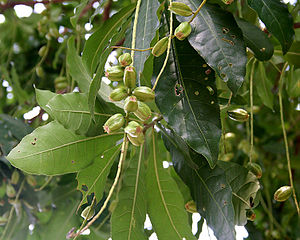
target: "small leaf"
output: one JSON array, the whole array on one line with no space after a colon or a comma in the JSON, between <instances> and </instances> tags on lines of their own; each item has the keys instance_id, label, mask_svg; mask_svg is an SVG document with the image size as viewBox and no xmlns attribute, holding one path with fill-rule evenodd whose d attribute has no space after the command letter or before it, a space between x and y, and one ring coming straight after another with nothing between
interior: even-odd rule
<instances>
[{"instance_id":1,"label":"small leaf","mask_svg":"<svg viewBox=\"0 0 300 240\"><path fill-rule=\"evenodd\" d=\"M90 165L95 158L101 154L108 148L115 145L118 140L122 138L122 133L108 134L91 137L85 137L73 134L75 133L66 129L61 125L54 121L44 126L37 128L30 134L24 137L20 143L10 152L7 158L11 163L14 166L28 173L50 175L64 174L78 171Z\"/></svg>"},{"instance_id":2,"label":"small leaf","mask_svg":"<svg viewBox=\"0 0 300 240\"><path fill-rule=\"evenodd\" d=\"M235 95L243 82L246 71L247 56L242 34L232 14L215 5L206 3L191 24L193 29L188 39L190 43L193 47L216 72L224 82L226 82L228 86ZM200 0L179 0L191 7L194 12L198 8L202 1ZM187 20L186 18L177 16L177 19L182 22Z\"/></svg>"},{"instance_id":3,"label":"small leaf","mask_svg":"<svg viewBox=\"0 0 300 240\"><path fill-rule=\"evenodd\" d=\"M179 239L177 240L188 239L196 239L193 235L189 226L187 214L184 208L184 203L183 198L175 182L169 174L167 170L163 168L162 161L163 163L162 153L157 143L157 136L153 131L152 136L151 153L148 161L147 174L147 189L148 211L151 222L157 235L159 240Z\"/></svg>"},{"instance_id":4,"label":"small leaf","mask_svg":"<svg viewBox=\"0 0 300 240\"><path fill-rule=\"evenodd\" d=\"M273 55L274 51L274 48L271 42L265 33L260 29L254 25L242 19L236 17L236 21L239 27L241 28L246 45L252 50L256 58L261 61L265 61L270 59Z\"/></svg>"},{"instance_id":5,"label":"small leaf","mask_svg":"<svg viewBox=\"0 0 300 240\"><path fill-rule=\"evenodd\" d=\"M278 39L281 44L283 53L284 55L288 51L293 41L294 37L293 23L293 19L291 15L288 10L287 5L283 3L279 0L248 0L248 5L252 8L258 13L259 17L263 22L266 26L269 31Z\"/></svg>"},{"instance_id":6,"label":"small leaf","mask_svg":"<svg viewBox=\"0 0 300 240\"><path fill-rule=\"evenodd\" d=\"M254 84L256 88L258 94L263 104L271 109L273 109L273 104L274 96L272 92L273 84L266 74L265 67L263 63L264 62L260 62L259 61L258 66L255 71Z\"/></svg>"},{"instance_id":7,"label":"small leaf","mask_svg":"<svg viewBox=\"0 0 300 240\"><path fill-rule=\"evenodd\" d=\"M53 118L52 112L50 108L47 105L50 100L51 99L57 95L57 94L54 93L48 90L42 90L35 88L36 98L37 102L41 108L42 108Z\"/></svg>"},{"instance_id":8,"label":"small leaf","mask_svg":"<svg viewBox=\"0 0 300 240\"><path fill-rule=\"evenodd\" d=\"M102 153L101 157L97 157L94 161L93 164L82 170L77 174L77 178L78 184L77 189L82 192L82 202L78 205L82 205L87 202L87 196L94 193L97 201L100 201L102 197L106 182L107 177L110 171L112 165L118 154L120 150L120 146L115 146L107 150Z\"/></svg>"},{"instance_id":9,"label":"small leaf","mask_svg":"<svg viewBox=\"0 0 300 240\"><path fill-rule=\"evenodd\" d=\"M112 239L117 240L146 240L147 238L144 232L144 223L146 215L146 204L144 182L145 175L144 164L142 155L143 151L143 146L140 146L138 154L137 149L132 149L133 153L135 150L136 152L128 161L129 166L125 169L123 173L123 177L122 186L118 194L117 198L118 202L116 207L112 214L111 220L112 230Z\"/></svg>"}]
</instances>

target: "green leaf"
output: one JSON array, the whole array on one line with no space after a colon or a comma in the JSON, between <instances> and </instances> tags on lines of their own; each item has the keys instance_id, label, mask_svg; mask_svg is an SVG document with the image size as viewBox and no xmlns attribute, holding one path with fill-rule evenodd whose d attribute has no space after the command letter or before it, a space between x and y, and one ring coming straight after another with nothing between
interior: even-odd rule
<instances>
[{"instance_id":1,"label":"green leaf","mask_svg":"<svg viewBox=\"0 0 300 240\"><path fill-rule=\"evenodd\" d=\"M218 165L213 169L210 168L204 158L204 157L194 152L190 151L190 156L199 167L197 170L190 168L185 159L182 147L184 147L179 138L171 131L162 129L163 131L163 139L167 148L170 152L175 170L189 188L192 196L197 205L197 208L200 215L206 219L208 225L213 231L218 240L222 240L235 239L234 220L234 210L232 202L232 190L226 179L225 172ZM170 138L173 142L169 141Z\"/></svg>"},{"instance_id":2,"label":"green leaf","mask_svg":"<svg viewBox=\"0 0 300 240\"><path fill-rule=\"evenodd\" d=\"M152 136L151 153L148 162L146 181L147 179L147 191L148 213L155 232L160 240L179 239L177 240L188 239L196 239L193 235L189 226L187 213L184 208L184 203L183 198L178 188L176 183L169 174L167 169L164 169L162 163L163 162L162 153L166 149L160 150L157 141L157 136L153 131Z\"/></svg>"},{"instance_id":3,"label":"green leaf","mask_svg":"<svg viewBox=\"0 0 300 240\"><path fill-rule=\"evenodd\" d=\"M87 202L87 196L94 193L97 200L100 201L102 197L106 182L107 177L110 171L111 167L115 160L118 155L120 149L119 145L111 148L103 152L102 156L95 159L92 165L80 171L77 175L78 187L76 188L82 192L82 200L79 206Z\"/></svg>"},{"instance_id":4,"label":"green leaf","mask_svg":"<svg viewBox=\"0 0 300 240\"><path fill-rule=\"evenodd\" d=\"M193 30L188 39L190 43L193 47L216 72L224 82L226 82L231 91L235 94L243 83L246 70L247 56L242 33L231 13L224 10L216 5L213 5L206 3L191 24ZM200 0L182 0L179 2L183 2L190 6L194 12L198 8L202 1ZM186 21L186 18L182 17L177 17L179 21Z\"/></svg>"},{"instance_id":5,"label":"green leaf","mask_svg":"<svg viewBox=\"0 0 300 240\"><path fill-rule=\"evenodd\" d=\"M258 94L263 104L271 109L273 109L273 104L274 96L272 92L273 84L266 74L265 67L263 62L259 62L257 67L255 71L254 84L256 88Z\"/></svg>"},{"instance_id":6,"label":"green leaf","mask_svg":"<svg viewBox=\"0 0 300 240\"><path fill-rule=\"evenodd\" d=\"M287 6L279 0L248 0L248 5L252 8L258 13L259 17L263 22L266 26L269 31L278 39L281 44L283 53L284 55L288 51L293 41L295 34L293 28L293 19L291 15L288 10Z\"/></svg>"},{"instance_id":7,"label":"green leaf","mask_svg":"<svg viewBox=\"0 0 300 240\"><path fill-rule=\"evenodd\" d=\"M287 92L290 97L299 97L300 95L300 77L299 79L300 73L300 69L294 69L294 66L292 66L290 70L286 79L286 88Z\"/></svg>"},{"instance_id":8,"label":"green leaf","mask_svg":"<svg viewBox=\"0 0 300 240\"><path fill-rule=\"evenodd\" d=\"M156 103L164 118L173 129L180 136L197 152L205 156L211 167L214 167L217 161L219 149L219 142L221 134L220 114L214 78L214 71L208 67L205 62L189 44L187 41L181 42L175 40L175 47L174 52L170 54L169 62L161 78L158 83L156 90ZM155 64L156 75L160 69L162 62ZM156 61L164 59L158 57Z\"/></svg>"},{"instance_id":9,"label":"green leaf","mask_svg":"<svg viewBox=\"0 0 300 240\"><path fill-rule=\"evenodd\" d=\"M87 95L84 93L78 93L74 93L64 94L58 94L54 97L48 102L47 107L50 109L54 119L56 120L66 128L76 132L76 134L92 136L98 134L103 133L103 124L111 114L107 114L96 112L95 115L95 121L92 120L92 117L89 111Z\"/></svg>"},{"instance_id":10,"label":"green leaf","mask_svg":"<svg viewBox=\"0 0 300 240\"><path fill-rule=\"evenodd\" d=\"M300 67L300 42L294 42L291 46L288 52L285 54L284 59L288 61L290 65L296 65L294 66Z\"/></svg>"},{"instance_id":11,"label":"green leaf","mask_svg":"<svg viewBox=\"0 0 300 240\"><path fill-rule=\"evenodd\" d=\"M256 58L261 61L265 61L270 59L273 55L274 51L274 48L271 42L267 36L261 29L254 25L244 20L239 18L235 18L236 21L239 27L241 28L246 45L252 50Z\"/></svg>"},{"instance_id":12,"label":"green leaf","mask_svg":"<svg viewBox=\"0 0 300 240\"><path fill-rule=\"evenodd\" d=\"M259 182L254 174L250 172L245 168L235 163L219 161L218 164L226 173L226 177L232 189L233 198L233 202L235 215L235 224L237 225L244 226L247 222L246 209L251 209L251 201L250 199L251 197L253 202L256 197L257 193L260 188Z\"/></svg>"},{"instance_id":13,"label":"green leaf","mask_svg":"<svg viewBox=\"0 0 300 240\"><path fill-rule=\"evenodd\" d=\"M94 73L99 62L100 58L104 51L107 47L110 42L109 41L114 35L118 33L118 30L122 25L130 16L135 8L135 4L131 4L120 11L107 20L97 31L92 34L86 42L83 52L82 58L90 74Z\"/></svg>"},{"instance_id":14,"label":"green leaf","mask_svg":"<svg viewBox=\"0 0 300 240\"><path fill-rule=\"evenodd\" d=\"M30 134L23 138L21 142L10 152L7 158L14 166L28 173L34 174L55 175L76 172L90 165L95 158L101 154L108 148L115 145L118 140L122 138L122 134L118 133L101 135L93 137L86 137L77 135L66 129L61 125L54 121L44 126L37 128Z\"/></svg>"},{"instance_id":15,"label":"green leaf","mask_svg":"<svg viewBox=\"0 0 300 240\"><path fill-rule=\"evenodd\" d=\"M117 198L118 202L116 207L112 214L111 220L112 230L112 239L117 240L146 240L147 238L144 232L144 223L146 215L146 207L145 190L144 177L145 179L144 163L142 155L143 151L143 145L139 149L139 153L137 152L128 160L129 167L123 172L123 176L122 187L119 192ZM132 149L132 151L137 151L137 149Z\"/></svg>"},{"instance_id":16,"label":"green leaf","mask_svg":"<svg viewBox=\"0 0 300 240\"><path fill-rule=\"evenodd\" d=\"M57 94L54 93L48 90L42 90L35 88L36 98L38 105L42 108L53 118L53 115L51 110L47 105L50 100L51 99L57 95Z\"/></svg>"}]
</instances>

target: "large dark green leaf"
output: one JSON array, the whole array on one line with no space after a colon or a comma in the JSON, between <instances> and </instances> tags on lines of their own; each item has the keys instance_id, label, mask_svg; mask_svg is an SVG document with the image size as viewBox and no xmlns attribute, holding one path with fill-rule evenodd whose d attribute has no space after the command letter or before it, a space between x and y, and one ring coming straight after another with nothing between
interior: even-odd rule
<instances>
[{"instance_id":1,"label":"large dark green leaf","mask_svg":"<svg viewBox=\"0 0 300 240\"><path fill-rule=\"evenodd\" d=\"M236 21L238 25L241 29L243 33L244 39L247 46L248 47L252 50L255 56L258 60L263 61L269 60L272 56L274 52L274 48L271 42L265 33L260 29L254 25L242 19L236 18Z\"/></svg>"},{"instance_id":2,"label":"large dark green leaf","mask_svg":"<svg viewBox=\"0 0 300 240\"><path fill-rule=\"evenodd\" d=\"M171 239L174 240L178 239L179 240L186 239L191 240L196 239L192 233L189 225L186 211L184 208L184 203L183 198L178 188L174 179L169 174L167 169L164 169L162 163L164 159L162 156L165 148L159 150L157 135L153 132L152 136L151 151L148 162L147 173L147 191L148 213L155 232L160 240L167 240Z\"/></svg>"},{"instance_id":3,"label":"large dark green leaf","mask_svg":"<svg viewBox=\"0 0 300 240\"><path fill-rule=\"evenodd\" d=\"M252 8L258 13L259 17L264 23L269 31L278 39L281 44L283 53L286 53L290 47L292 43L294 38L293 21L292 17L288 10L287 6L279 0L248 0L248 5Z\"/></svg>"},{"instance_id":4,"label":"large dark green leaf","mask_svg":"<svg viewBox=\"0 0 300 240\"><path fill-rule=\"evenodd\" d=\"M226 177L232 189L233 198L233 202L235 215L235 224L243 226L247 223L246 209L251 209L251 197L253 202L256 197L257 193L260 188L259 182L254 174L250 172L245 168L237 164L231 162L227 162L219 161L218 164L226 173Z\"/></svg>"},{"instance_id":5,"label":"large dark green leaf","mask_svg":"<svg viewBox=\"0 0 300 240\"><path fill-rule=\"evenodd\" d=\"M140 149L131 149L137 152L127 160L129 165L123 173L123 177L122 186L118 194L117 198L118 202L116 207L112 214L111 220L112 228L112 238L115 240L147 240L146 236L144 233L144 223L146 215L146 200L144 179L145 177L144 163L142 155L143 151L143 147L140 147Z\"/></svg>"},{"instance_id":6,"label":"large dark green leaf","mask_svg":"<svg viewBox=\"0 0 300 240\"><path fill-rule=\"evenodd\" d=\"M106 180L109 173L112 165L114 161L118 155L120 148L120 146L115 146L110 149L104 151L102 155L98 157L94 160L93 164L82 170L77 174L78 188L82 193L82 200L80 204L81 205L87 202L87 196L94 193L97 201L101 200L106 183Z\"/></svg>"},{"instance_id":7,"label":"large dark green leaf","mask_svg":"<svg viewBox=\"0 0 300 240\"><path fill-rule=\"evenodd\" d=\"M26 172L33 174L55 175L76 172L90 165L95 158L101 154L108 148L115 145L118 140L122 138L122 134L120 133L100 135L93 137L87 137L76 135L71 131L66 129L61 125L54 121L44 126L37 128L30 134L23 138L21 142L11 151L7 158L14 166Z\"/></svg>"},{"instance_id":8,"label":"large dark green leaf","mask_svg":"<svg viewBox=\"0 0 300 240\"><path fill-rule=\"evenodd\" d=\"M234 220L234 210L232 202L232 190L226 179L225 171L217 165L214 169L210 168L204 158L200 155L194 152L189 152L190 156L199 167L198 170L190 168L183 154L185 150L181 148L184 146L184 142L171 131L161 128L163 132L164 141L167 148L170 152L172 157L172 161L175 169L178 174L190 189L193 198L197 205L198 212L205 218L209 227L213 229L214 233L218 240L222 240L235 239Z\"/></svg>"},{"instance_id":9,"label":"large dark green leaf","mask_svg":"<svg viewBox=\"0 0 300 240\"><path fill-rule=\"evenodd\" d=\"M243 83L246 70L246 64L247 60L245 47L242 33L235 21L235 20L232 14L215 5L213 5L206 3L191 24L193 29L188 39L190 43L194 48L217 73L223 81L227 82L228 86L235 94ZM198 8L202 1L200 0L179 0L190 6L194 11ZM187 19L183 17L177 17L181 22Z\"/></svg>"},{"instance_id":10,"label":"large dark green leaf","mask_svg":"<svg viewBox=\"0 0 300 240\"><path fill-rule=\"evenodd\" d=\"M173 129L180 136L197 152L205 156L211 167L214 167L217 161L219 148L219 141L221 134L221 129L219 113L219 108L214 80L214 71L208 67L205 62L189 44L187 41L181 42L175 39L174 46L174 50L170 55L169 61L165 70L156 88L156 103L164 118ZM155 67L156 73L161 69L161 64L157 63ZM163 59L159 57L158 61Z\"/></svg>"}]
</instances>

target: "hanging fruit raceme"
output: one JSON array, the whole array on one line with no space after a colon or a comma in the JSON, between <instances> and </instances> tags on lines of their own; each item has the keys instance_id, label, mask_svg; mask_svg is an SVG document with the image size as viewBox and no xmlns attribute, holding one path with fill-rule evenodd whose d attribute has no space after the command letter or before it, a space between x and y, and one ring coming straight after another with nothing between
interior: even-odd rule
<instances>
[{"instance_id":1,"label":"hanging fruit raceme","mask_svg":"<svg viewBox=\"0 0 300 240\"><path fill-rule=\"evenodd\" d=\"M196 203L192 200L190 201L188 201L185 205L186 212L187 211L191 213L197 213L197 208Z\"/></svg>"},{"instance_id":2,"label":"hanging fruit raceme","mask_svg":"<svg viewBox=\"0 0 300 240\"><path fill-rule=\"evenodd\" d=\"M248 220L253 221L255 220L256 216L256 215L252 209L248 209L246 212L246 216Z\"/></svg>"},{"instance_id":3,"label":"hanging fruit raceme","mask_svg":"<svg viewBox=\"0 0 300 240\"><path fill-rule=\"evenodd\" d=\"M82 210L81 217L87 220L89 220L94 216L95 212L92 208L91 210L91 206L87 206L83 211Z\"/></svg>"},{"instance_id":4,"label":"hanging fruit raceme","mask_svg":"<svg viewBox=\"0 0 300 240\"><path fill-rule=\"evenodd\" d=\"M152 101L155 99L155 95L154 91L150 88L149 87L141 86L142 87L138 87L134 89L133 94L135 96L139 99L138 100L145 102Z\"/></svg>"},{"instance_id":5,"label":"hanging fruit raceme","mask_svg":"<svg viewBox=\"0 0 300 240\"><path fill-rule=\"evenodd\" d=\"M103 127L105 132L109 133L115 131L119 130L125 124L125 120L122 114L118 113L110 117L105 123Z\"/></svg>"},{"instance_id":6,"label":"hanging fruit raceme","mask_svg":"<svg viewBox=\"0 0 300 240\"><path fill-rule=\"evenodd\" d=\"M109 67L105 73L105 75L109 80L114 81L122 81L123 79L124 71L122 67L120 66L111 66L113 67Z\"/></svg>"},{"instance_id":7,"label":"hanging fruit raceme","mask_svg":"<svg viewBox=\"0 0 300 240\"><path fill-rule=\"evenodd\" d=\"M174 35L178 38L176 39L183 40L190 35L190 34L192 30L191 25L187 22L182 22L175 30Z\"/></svg>"},{"instance_id":8,"label":"hanging fruit raceme","mask_svg":"<svg viewBox=\"0 0 300 240\"><path fill-rule=\"evenodd\" d=\"M119 62L122 67L125 67L131 64L132 62L132 58L130 54L129 53L125 53L121 55L118 59Z\"/></svg>"},{"instance_id":9,"label":"hanging fruit raceme","mask_svg":"<svg viewBox=\"0 0 300 240\"><path fill-rule=\"evenodd\" d=\"M290 186L283 186L277 190L274 194L274 199L279 202L281 202L285 201L291 196L292 192L292 187Z\"/></svg>"},{"instance_id":10,"label":"hanging fruit raceme","mask_svg":"<svg viewBox=\"0 0 300 240\"><path fill-rule=\"evenodd\" d=\"M152 50L152 54L156 57L158 57L162 55L166 50L168 46L168 39L170 38L166 37L163 37L165 38L160 39L154 46Z\"/></svg>"},{"instance_id":11,"label":"hanging fruit raceme","mask_svg":"<svg viewBox=\"0 0 300 240\"><path fill-rule=\"evenodd\" d=\"M132 66L128 66L125 68L124 75L124 85L129 88L134 88L136 85L136 72L134 67Z\"/></svg>"},{"instance_id":12,"label":"hanging fruit raceme","mask_svg":"<svg viewBox=\"0 0 300 240\"><path fill-rule=\"evenodd\" d=\"M124 99L128 96L127 89L124 87L120 87L115 89L111 92L111 93L109 97L110 100L113 101L120 101Z\"/></svg>"},{"instance_id":13,"label":"hanging fruit raceme","mask_svg":"<svg viewBox=\"0 0 300 240\"><path fill-rule=\"evenodd\" d=\"M236 109L228 111L227 112L227 113L229 117L230 118L235 121L242 122L244 122L248 120L249 116L248 112L246 110L239 108L240 109Z\"/></svg>"},{"instance_id":14,"label":"hanging fruit raceme","mask_svg":"<svg viewBox=\"0 0 300 240\"><path fill-rule=\"evenodd\" d=\"M124 108L125 112L133 112L137 110L138 109L138 105L137 98L134 96L130 96L126 98L124 104Z\"/></svg>"},{"instance_id":15,"label":"hanging fruit raceme","mask_svg":"<svg viewBox=\"0 0 300 240\"><path fill-rule=\"evenodd\" d=\"M260 166L261 165L259 165L256 163L248 163L247 165L247 169L251 172L259 179L262 177L262 170Z\"/></svg>"},{"instance_id":16,"label":"hanging fruit raceme","mask_svg":"<svg viewBox=\"0 0 300 240\"><path fill-rule=\"evenodd\" d=\"M139 118L139 119L143 121L147 121L151 116L151 110L148 105L142 102L138 101L138 108L134 113L135 116Z\"/></svg>"},{"instance_id":17,"label":"hanging fruit raceme","mask_svg":"<svg viewBox=\"0 0 300 240\"><path fill-rule=\"evenodd\" d=\"M183 3L179 2L172 2L169 7L169 10L178 15L187 17L192 15L193 13L192 9L190 7Z\"/></svg>"}]
</instances>

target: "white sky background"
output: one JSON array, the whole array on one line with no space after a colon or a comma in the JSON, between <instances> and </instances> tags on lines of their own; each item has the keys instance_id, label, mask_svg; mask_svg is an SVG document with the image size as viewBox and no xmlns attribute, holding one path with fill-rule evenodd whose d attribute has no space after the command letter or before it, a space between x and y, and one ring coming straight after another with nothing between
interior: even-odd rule
<instances>
[{"instance_id":1,"label":"white sky background","mask_svg":"<svg viewBox=\"0 0 300 240\"><path fill-rule=\"evenodd\" d=\"M22 5L18 5L14 7L16 14L19 18L25 17L29 17L33 12L37 13L41 13L45 8L44 4L39 3L35 4L34 8L33 8L29 6ZM212 230L207 227L206 223L204 223L203 228L203 230L199 238L199 240L216 240L215 236L213 234ZM244 227L236 227L237 236L237 240L242 240L242 239L247 237L249 235ZM193 214L193 219L192 232L195 234L197 231L197 223L200 219L200 215L198 214ZM25 114L23 118L30 119L36 115L37 115L40 109L38 106L31 111ZM145 228L150 229L152 229L152 225L148 216L145 222ZM291 4L295 4L298 0L284 0L282 1L286 3L290 2ZM0 24L4 22L5 18L3 14L0 14ZM91 30L92 26L88 23L85 27L87 31ZM156 234L152 234L150 238L150 240L157 240ZM48 119L48 115L46 115L44 120ZM165 169L168 166L164 164ZM3 82L3 84L7 84L5 83ZM89 37L89 35L86 36Z\"/></svg>"}]
</instances>

